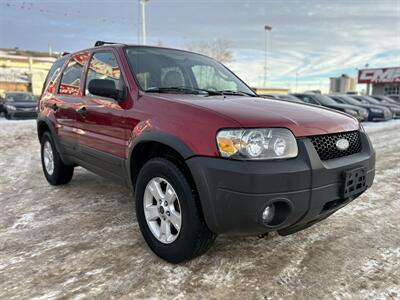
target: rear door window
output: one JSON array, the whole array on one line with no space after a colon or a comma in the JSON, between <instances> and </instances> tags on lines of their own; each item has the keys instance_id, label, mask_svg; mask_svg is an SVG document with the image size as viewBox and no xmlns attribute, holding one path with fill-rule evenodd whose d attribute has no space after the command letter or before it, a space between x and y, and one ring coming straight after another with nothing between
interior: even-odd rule
<instances>
[{"instance_id":1,"label":"rear door window","mask_svg":"<svg viewBox=\"0 0 400 300\"><path fill-rule=\"evenodd\" d=\"M77 55L72 57L64 71L62 75L59 90L59 94L69 95L76 96L80 94L80 89L81 79L83 68L85 64L85 55Z\"/></svg>"},{"instance_id":2,"label":"rear door window","mask_svg":"<svg viewBox=\"0 0 400 300\"><path fill-rule=\"evenodd\" d=\"M44 88L46 89L49 84L53 84L60 72L60 71L66 60L66 57L63 57L54 62L54 63L49 71L44 84Z\"/></svg>"}]
</instances>

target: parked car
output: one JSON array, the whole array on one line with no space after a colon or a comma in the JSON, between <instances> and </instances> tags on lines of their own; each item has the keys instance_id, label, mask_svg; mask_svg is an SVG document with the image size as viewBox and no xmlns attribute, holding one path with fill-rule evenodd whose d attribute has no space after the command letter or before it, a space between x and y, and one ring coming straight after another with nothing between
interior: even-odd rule
<instances>
[{"instance_id":1,"label":"parked car","mask_svg":"<svg viewBox=\"0 0 400 300\"><path fill-rule=\"evenodd\" d=\"M379 105L387 108L391 110L393 117L393 118L397 119L400 118L400 108L396 105L385 103L379 101L369 96L360 96L352 95L351 97L363 103L368 104Z\"/></svg>"},{"instance_id":2,"label":"parked car","mask_svg":"<svg viewBox=\"0 0 400 300\"><path fill-rule=\"evenodd\" d=\"M327 96L321 94L305 93L301 94L299 93L295 93L294 96L302 100L303 102L316 105L319 105L333 109L344 112L352 116L357 118L358 120L363 121L368 119L368 111L365 109L358 106L351 105L347 104L342 104L338 103L331 99Z\"/></svg>"},{"instance_id":3,"label":"parked car","mask_svg":"<svg viewBox=\"0 0 400 300\"><path fill-rule=\"evenodd\" d=\"M346 114L318 107L281 101L266 101L257 95L242 81L220 63L205 56L189 52L164 48L96 42L97 47L64 56L55 62L48 75L40 101L37 127L41 148L41 158L44 175L51 185L67 184L72 179L75 167L79 165L105 177L122 183L134 190L137 220L145 241L158 256L175 264L205 253L219 233L263 234L272 231L287 235L306 228L326 218L358 197L373 183L375 171L375 153L367 135L356 119Z\"/></svg>"},{"instance_id":4,"label":"parked car","mask_svg":"<svg viewBox=\"0 0 400 300\"><path fill-rule=\"evenodd\" d=\"M336 101L336 102L344 104L348 104L362 107L368 110L368 117L367 121L384 121L392 119L392 114L390 110L388 108L378 105L369 104L363 103L355 99L348 95L339 95L335 94L333 95L329 95L329 97Z\"/></svg>"},{"instance_id":5,"label":"parked car","mask_svg":"<svg viewBox=\"0 0 400 300\"><path fill-rule=\"evenodd\" d=\"M400 103L399 103L393 99L387 96L381 95L372 95L371 97L377 100L382 103L395 105L400 108Z\"/></svg>"},{"instance_id":6,"label":"parked car","mask_svg":"<svg viewBox=\"0 0 400 300\"><path fill-rule=\"evenodd\" d=\"M6 92L3 105L3 110L4 114L7 119L20 118L37 118L37 101L35 97L32 93L24 92Z\"/></svg>"}]
</instances>

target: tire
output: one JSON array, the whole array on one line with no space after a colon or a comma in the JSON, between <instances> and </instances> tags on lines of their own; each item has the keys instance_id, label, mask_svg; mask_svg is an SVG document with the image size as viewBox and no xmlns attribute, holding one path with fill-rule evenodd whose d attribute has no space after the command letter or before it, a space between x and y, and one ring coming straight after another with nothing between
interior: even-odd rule
<instances>
[{"instance_id":1,"label":"tire","mask_svg":"<svg viewBox=\"0 0 400 300\"><path fill-rule=\"evenodd\" d=\"M7 110L5 113L4 111L5 118L8 120L12 119L11 118L10 114L8 114Z\"/></svg>"},{"instance_id":2,"label":"tire","mask_svg":"<svg viewBox=\"0 0 400 300\"><path fill-rule=\"evenodd\" d=\"M203 217L201 208L195 192L192 189L187 179L183 173L175 164L168 160L163 158L155 158L148 161L142 168L138 176L135 191L135 198L136 214L140 229L145 240L148 245L155 254L161 258L171 263L178 263L192 259L205 253L211 247L217 235L210 231L205 222ZM171 242L163 241L152 232L151 226L157 226L154 222L150 226L146 218L144 200L149 199L147 186L151 184L153 180L164 180L172 186L178 200L181 221L179 231ZM175 231L171 220L169 232ZM150 192L151 201L155 202L156 198ZM174 208L169 207L172 216ZM161 217L158 221L162 222ZM162 217L166 216L165 213Z\"/></svg>"},{"instance_id":3,"label":"tire","mask_svg":"<svg viewBox=\"0 0 400 300\"><path fill-rule=\"evenodd\" d=\"M66 165L62 162L61 158L54 144L53 138L47 130L43 135L41 139L41 159L43 172L47 180L50 184L55 186L69 183L73 177L74 167ZM51 152L53 157L52 162L53 160L53 167L51 173L46 167L46 161L45 153L47 146Z\"/></svg>"}]
</instances>

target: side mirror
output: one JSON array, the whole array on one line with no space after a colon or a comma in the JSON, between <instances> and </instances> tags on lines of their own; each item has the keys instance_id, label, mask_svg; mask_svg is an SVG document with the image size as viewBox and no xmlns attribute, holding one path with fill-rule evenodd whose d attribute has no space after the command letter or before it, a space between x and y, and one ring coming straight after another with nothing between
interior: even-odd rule
<instances>
[{"instance_id":1,"label":"side mirror","mask_svg":"<svg viewBox=\"0 0 400 300\"><path fill-rule=\"evenodd\" d=\"M94 95L111 98L117 100L115 101L120 101L123 97L123 92L122 92L116 88L115 82L113 80L103 79L92 79L89 83L88 88L89 92Z\"/></svg>"}]
</instances>

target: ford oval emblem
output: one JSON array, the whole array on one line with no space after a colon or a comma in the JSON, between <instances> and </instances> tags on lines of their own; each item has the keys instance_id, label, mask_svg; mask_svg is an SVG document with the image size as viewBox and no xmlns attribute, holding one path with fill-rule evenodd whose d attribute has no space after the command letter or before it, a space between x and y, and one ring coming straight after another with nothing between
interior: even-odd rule
<instances>
[{"instance_id":1,"label":"ford oval emblem","mask_svg":"<svg viewBox=\"0 0 400 300\"><path fill-rule=\"evenodd\" d=\"M337 149L341 151L345 151L346 150L349 148L349 141L346 139L339 139L338 141L337 139L336 145Z\"/></svg>"}]
</instances>

